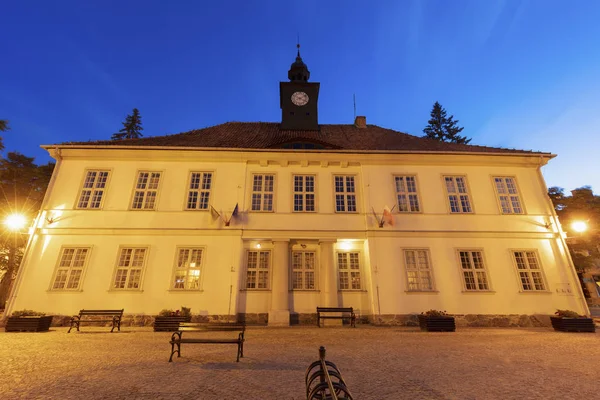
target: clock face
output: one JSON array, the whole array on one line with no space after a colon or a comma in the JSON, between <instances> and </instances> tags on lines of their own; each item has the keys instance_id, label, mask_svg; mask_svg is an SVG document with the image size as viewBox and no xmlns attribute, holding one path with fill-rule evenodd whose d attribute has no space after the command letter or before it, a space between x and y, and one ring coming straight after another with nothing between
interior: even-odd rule
<instances>
[{"instance_id":1,"label":"clock face","mask_svg":"<svg viewBox=\"0 0 600 400\"><path fill-rule=\"evenodd\" d=\"M296 92L292 94L291 99L293 103L294 104L298 106L303 106L307 104L309 100L309 98L307 94L303 92Z\"/></svg>"}]
</instances>

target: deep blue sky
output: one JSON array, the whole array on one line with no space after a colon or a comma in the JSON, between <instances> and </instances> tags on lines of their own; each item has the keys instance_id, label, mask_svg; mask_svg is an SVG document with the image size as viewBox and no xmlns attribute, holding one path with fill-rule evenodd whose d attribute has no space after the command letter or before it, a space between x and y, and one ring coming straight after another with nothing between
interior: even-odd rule
<instances>
[{"instance_id":1,"label":"deep blue sky","mask_svg":"<svg viewBox=\"0 0 600 400\"><path fill-rule=\"evenodd\" d=\"M465 127L463 134L473 138L473 144L540 150L559 154L543 171L548 184L572 189L587 184L600 191L600 158L598 154L600 114L600 1L480 1L275 1L58 1L3 2L0 29L0 119L9 119L12 130L5 134L6 151L19 151L44 164L50 159L38 145L69 141L109 139L134 106L140 109L146 136L174 133L231 121L279 121L278 81L287 80L287 71L295 56L296 35L300 35L302 57L311 71L311 81L321 81L319 116L321 123L353 123L353 97L356 93L358 115L367 115L367 122L421 136L433 103L438 100Z\"/></svg>"}]
</instances>

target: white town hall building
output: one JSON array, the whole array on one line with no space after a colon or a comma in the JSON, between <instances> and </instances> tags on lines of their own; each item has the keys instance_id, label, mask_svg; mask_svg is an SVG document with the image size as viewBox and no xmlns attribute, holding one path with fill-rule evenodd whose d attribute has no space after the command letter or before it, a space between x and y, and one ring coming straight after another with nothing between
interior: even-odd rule
<instances>
[{"instance_id":1,"label":"white town hall building","mask_svg":"<svg viewBox=\"0 0 600 400\"><path fill-rule=\"evenodd\" d=\"M438 142L367 124L365 117L357 117L354 124L318 125L319 83L309 82L309 72L299 55L288 73L289 82L280 82L282 120L276 123L234 122L167 136L42 146L56 159L56 167L22 261L6 313L27 308L55 315L74 315L81 309L125 309L125 315L151 316L163 309L190 307L195 315L241 318L276 325L313 322L317 306L354 307L362 319L377 323L404 324L413 315L433 308L464 316L470 321L506 324L510 315L519 317L510 324L527 325L539 314L552 314L559 308L589 314L559 223L549 200L541 169L554 155L545 153Z\"/></svg>"}]
</instances>

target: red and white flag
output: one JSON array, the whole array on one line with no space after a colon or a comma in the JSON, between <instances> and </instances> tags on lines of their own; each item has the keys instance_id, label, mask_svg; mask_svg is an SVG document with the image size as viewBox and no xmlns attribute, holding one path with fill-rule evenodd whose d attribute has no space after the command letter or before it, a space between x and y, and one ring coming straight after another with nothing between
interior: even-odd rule
<instances>
[{"instance_id":1,"label":"red and white flag","mask_svg":"<svg viewBox=\"0 0 600 400\"><path fill-rule=\"evenodd\" d=\"M392 213L389 207L387 206L385 206L383 212L382 221L389 224L390 226L394 226L394 218Z\"/></svg>"}]
</instances>

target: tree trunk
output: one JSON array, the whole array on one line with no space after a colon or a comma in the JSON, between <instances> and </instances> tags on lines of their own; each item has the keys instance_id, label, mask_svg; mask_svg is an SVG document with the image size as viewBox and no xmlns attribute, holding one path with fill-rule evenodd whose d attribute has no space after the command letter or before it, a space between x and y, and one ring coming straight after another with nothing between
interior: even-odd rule
<instances>
[{"instance_id":1,"label":"tree trunk","mask_svg":"<svg viewBox=\"0 0 600 400\"><path fill-rule=\"evenodd\" d=\"M13 279L15 261L16 251L16 246L12 245L9 249L7 270L0 284L0 309L5 309L8 298L12 284Z\"/></svg>"}]
</instances>

